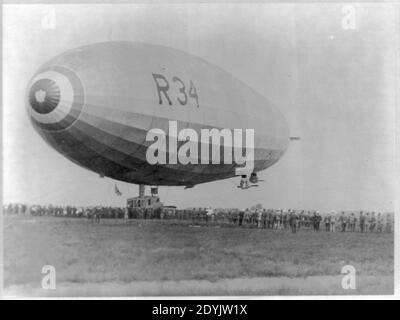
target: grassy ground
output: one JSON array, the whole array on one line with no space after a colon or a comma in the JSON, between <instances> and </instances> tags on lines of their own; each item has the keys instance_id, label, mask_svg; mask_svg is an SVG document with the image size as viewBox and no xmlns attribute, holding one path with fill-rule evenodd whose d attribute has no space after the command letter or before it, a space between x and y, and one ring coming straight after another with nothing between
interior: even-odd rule
<instances>
[{"instance_id":1,"label":"grassy ground","mask_svg":"<svg viewBox=\"0 0 400 320\"><path fill-rule=\"evenodd\" d=\"M4 222L4 288L20 285L39 287L42 277L41 271L43 265L52 265L56 267L57 284L63 283L77 287L110 283L128 286L138 281L201 280L217 283L223 279L248 279L258 277L275 279L327 276L339 276L342 266L349 264L356 268L357 276L361 276L375 284L376 293L393 293L394 251L394 234L313 233L305 230L295 234L285 231L278 231L224 227L195 227L170 221L145 221L131 220L127 222L112 220L102 220L101 225L94 225L84 219L41 217L5 217ZM284 294L306 293L310 291L288 289ZM376 287L376 282L383 278L384 285Z\"/></svg>"}]
</instances>

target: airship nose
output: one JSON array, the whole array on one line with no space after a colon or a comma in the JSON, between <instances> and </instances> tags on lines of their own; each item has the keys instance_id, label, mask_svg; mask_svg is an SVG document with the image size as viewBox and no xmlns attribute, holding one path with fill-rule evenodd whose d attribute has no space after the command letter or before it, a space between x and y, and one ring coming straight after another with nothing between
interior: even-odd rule
<instances>
[{"instance_id":1,"label":"airship nose","mask_svg":"<svg viewBox=\"0 0 400 320\"><path fill-rule=\"evenodd\" d=\"M31 119L39 129L51 131L57 131L66 129L72 125L78 118L84 104L84 97L83 86L78 76L72 70L59 66L46 68L36 74L28 84L27 97L27 108Z\"/></svg>"},{"instance_id":2,"label":"airship nose","mask_svg":"<svg viewBox=\"0 0 400 320\"><path fill-rule=\"evenodd\" d=\"M30 106L34 109L34 111L40 114L47 114L53 111L57 107L60 102L61 92L60 94L60 89L56 82L50 79L40 79L33 84L30 89L29 96L29 102Z\"/></svg>"}]
</instances>

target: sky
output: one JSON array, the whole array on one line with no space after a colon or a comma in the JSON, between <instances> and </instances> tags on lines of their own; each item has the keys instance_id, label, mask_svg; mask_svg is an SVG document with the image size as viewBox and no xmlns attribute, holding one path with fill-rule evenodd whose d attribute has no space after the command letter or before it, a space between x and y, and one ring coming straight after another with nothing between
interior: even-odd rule
<instances>
[{"instance_id":1,"label":"sky","mask_svg":"<svg viewBox=\"0 0 400 320\"><path fill-rule=\"evenodd\" d=\"M395 186L395 50L399 43L396 34L400 23L392 4L368 4L347 6L340 4L219 4L45 5L4 5L3 13L3 202L19 202L49 204L95 205L99 204L124 206L126 197L137 196L138 186L103 178L72 163L47 145L32 128L25 109L24 96L27 83L35 71L52 57L72 48L103 41L139 41L172 47L200 57L224 69L269 99L287 119L292 136L300 136L301 140L291 142L288 150L279 162L258 175L265 180L258 188L238 189L239 178L202 184L186 191L181 187L160 187L159 191L163 204L184 207L232 207L245 208L260 203L267 208L293 208L324 211L357 210L393 211ZM115 183L124 195L118 197L114 192Z\"/></svg>"}]
</instances>

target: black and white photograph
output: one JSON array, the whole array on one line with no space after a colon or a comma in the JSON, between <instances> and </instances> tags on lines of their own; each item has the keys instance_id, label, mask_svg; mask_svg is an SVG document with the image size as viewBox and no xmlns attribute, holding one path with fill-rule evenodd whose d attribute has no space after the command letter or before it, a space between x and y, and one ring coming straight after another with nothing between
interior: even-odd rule
<instances>
[{"instance_id":1,"label":"black and white photograph","mask_svg":"<svg viewBox=\"0 0 400 320\"><path fill-rule=\"evenodd\" d=\"M47 1L39 4L9 3L2 4L2 208L1 221L2 259L2 297L7 299L112 298L236 298L379 297L395 297L395 230L398 178L396 167L396 126L398 122L400 25L399 3L389 2L187 2L60 3ZM224 309L174 310L156 303L152 315L196 313L214 315L247 313L240 306Z\"/></svg>"}]
</instances>

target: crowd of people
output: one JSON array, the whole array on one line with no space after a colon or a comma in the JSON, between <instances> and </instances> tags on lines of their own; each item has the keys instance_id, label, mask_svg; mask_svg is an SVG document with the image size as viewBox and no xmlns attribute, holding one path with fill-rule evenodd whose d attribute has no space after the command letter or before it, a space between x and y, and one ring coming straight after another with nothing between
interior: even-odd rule
<instances>
[{"instance_id":1,"label":"crowd of people","mask_svg":"<svg viewBox=\"0 0 400 320\"><path fill-rule=\"evenodd\" d=\"M121 219L172 219L188 221L195 224L212 225L225 225L252 228L256 228L276 230L290 230L294 233L301 229L310 229L316 232L323 230L327 232L332 232L391 233L393 229L393 213L367 212L362 211L352 212L333 212L321 214L317 211L270 209L266 209L254 207L246 210L232 209L193 208L189 209L177 209L173 207L143 208L139 209L135 208L103 206L78 207L74 206L33 205L29 206L21 203L11 203L3 206L3 215L22 215L67 217L86 218L91 219L93 223L99 223L102 218Z\"/></svg>"},{"instance_id":2,"label":"crowd of people","mask_svg":"<svg viewBox=\"0 0 400 320\"><path fill-rule=\"evenodd\" d=\"M74 206L66 205L68 206L52 205L28 205L21 203L11 203L3 205L3 214L8 215L21 215L44 216L69 217L75 217L79 218L84 217L90 217L118 218L124 218L125 214L125 209L121 207L103 206L89 206L85 207L79 206Z\"/></svg>"},{"instance_id":3,"label":"crowd of people","mask_svg":"<svg viewBox=\"0 0 400 320\"><path fill-rule=\"evenodd\" d=\"M339 213L333 212L321 215L318 211L292 210L271 210L259 209L253 210L247 209L244 211L240 211L235 215L233 215L233 224L237 220L238 225L251 226L259 228L265 228L278 230L281 229L289 229L294 233L301 229L311 229L316 232L320 231L321 227L327 232L379 232L391 232L393 223L391 214L385 213L366 212L360 211L356 213L352 212L343 212Z\"/></svg>"}]
</instances>

